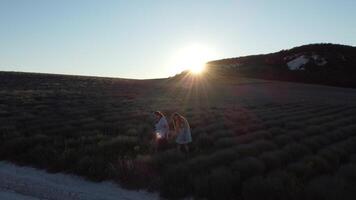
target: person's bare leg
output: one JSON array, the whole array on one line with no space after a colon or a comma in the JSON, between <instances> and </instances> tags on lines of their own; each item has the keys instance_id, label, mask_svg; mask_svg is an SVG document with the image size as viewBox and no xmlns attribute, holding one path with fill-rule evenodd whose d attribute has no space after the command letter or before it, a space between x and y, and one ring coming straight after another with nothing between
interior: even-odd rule
<instances>
[{"instance_id":1,"label":"person's bare leg","mask_svg":"<svg viewBox=\"0 0 356 200\"><path fill-rule=\"evenodd\" d=\"M189 153L189 147L186 143L184 146L186 153Z\"/></svg>"},{"instance_id":2,"label":"person's bare leg","mask_svg":"<svg viewBox=\"0 0 356 200\"><path fill-rule=\"evenodd\" d=\"M159 145L160 145L159 141L156 141L156 154L159 150Z\"/></svg>"},{"instance_id":3,"label":"person's bare leg","mask_svg":"<svg viewBox=\"0 0 356 200\"><path fill-rule=\"evenodd\" d=\"M156 151L156 144L154 140L151 140L150 143L149 151L155 153Z\"/></svg>"},{"instance_id":4,"label":"person's bare leg","mask_svg":"<svg viewBox=\"0 0 356 200\"><path fill-rule=\"evenodd\" d=\"M160 145L160 141L156 139L156 140L153 141L154 146L154 150L156 154L159 150Z\"/></svg>"}]
</instances>

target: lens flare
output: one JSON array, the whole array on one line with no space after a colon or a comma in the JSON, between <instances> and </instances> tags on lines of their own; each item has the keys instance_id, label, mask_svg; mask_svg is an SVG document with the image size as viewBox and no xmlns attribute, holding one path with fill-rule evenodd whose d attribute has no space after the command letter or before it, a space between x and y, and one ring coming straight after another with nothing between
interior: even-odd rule
<instances>
[{"instance_id":1,"label":"lens flare","mask_svg":"<svg viewBox=\"0 0 356 200\"><path fill-rule=\"evenodd\" d=\"M193 74L199 74L203 72L204 72L205 67L206 63L207 62L214 59L218 57L217 53L215 51L208 47L203 45L195 44L191 44L193 45L189 45L184 48L180 49L174 57L172 64L172 68L173 74L177 74L183 71L188 70Z\"/></svg>"}]
</instances>

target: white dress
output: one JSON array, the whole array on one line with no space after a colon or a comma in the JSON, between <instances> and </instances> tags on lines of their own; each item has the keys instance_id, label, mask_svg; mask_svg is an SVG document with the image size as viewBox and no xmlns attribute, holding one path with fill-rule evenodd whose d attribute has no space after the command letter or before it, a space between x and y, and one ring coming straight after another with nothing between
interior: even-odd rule
<instances>
[{"instance_id":1,"label":"white dress","mask_svg":"<svg viewBox=\"0 0 356 200\"><path fill-rule=\"evenodd\" d=\"M185 121L184 124L185 125L181 128L179 130L177 134L176 143L181 144L187 144L193 141L192 140L192 139L190 127L187 121Z\"/></svg>"},{"instance_id":2,"label":"white dress","mask_svg":"<svg viewBox=\"0 0 356 200\"><path fill-rule=\"evenodd\" d=\"M167 138L168 136L169 131L169 127L166 117L162 116L164 117L161 117L159 121L155 124L155 129L157 136L158 134L160 138Z\"/></svg>"}]
</instances>

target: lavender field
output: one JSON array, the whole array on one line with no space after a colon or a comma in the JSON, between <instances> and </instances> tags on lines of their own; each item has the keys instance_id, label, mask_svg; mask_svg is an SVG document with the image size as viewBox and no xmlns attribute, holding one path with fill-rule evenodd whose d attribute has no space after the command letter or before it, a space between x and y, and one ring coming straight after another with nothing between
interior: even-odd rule
<instances>
[{"instance_id":1,"label":"lavender field","mask_svg":"<svg viewBox=\"0 0 356 200\"><path fill-rule=\"evenodd\" d=\"M0 80L0 160L10 161L20 165L32 166L52 172L62 172L79 175L94 181L112 180L127 188L134 189L140 188L159 192L162 197L177 198L192 196L198 199L316 199L354 199L356 178L356 90L352 89L234 77L185 77L179 76L165 79L141 80L41 74L1 72ZM191 126L193 141L190 153L186 155L176 150L173 137L167 150L155 153L152 148L153 132L153 118L152 111L160 110L169 116L174 112L179 112L187 118Z\"/></svg>"}]
</instances>

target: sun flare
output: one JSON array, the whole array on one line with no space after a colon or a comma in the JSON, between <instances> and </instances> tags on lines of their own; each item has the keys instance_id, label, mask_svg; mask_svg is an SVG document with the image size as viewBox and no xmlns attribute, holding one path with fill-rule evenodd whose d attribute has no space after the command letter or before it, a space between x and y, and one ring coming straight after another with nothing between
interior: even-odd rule
<instances>
[{"instance_id":1,"label":"sun flare","mask_svg":"<svg viewBox=\"0 0 356 200\"><path fill-rule=\"evenodd\" d=\"M205 63L204 63L202 64L201 64L194 66L189 69L193 74L199 74L203 72L205 68Z\"/></svg>"},{"instance_id":2,"label":"sun flare","mask_svg":"<svg viewBox=\"0 0 356 200\"><path fill-rule=\"evenodd\" d=\"M172 63L173 69L173 73L176 74L181 72L185 70L189 70L192 74L201 74L205 69L206 62L212 60L217 57L216 52L214 51L210 48L206 46L197 44L192 44L183 48L178 51L174 58L173 65Z\"/></svg>"}]
</instances>

